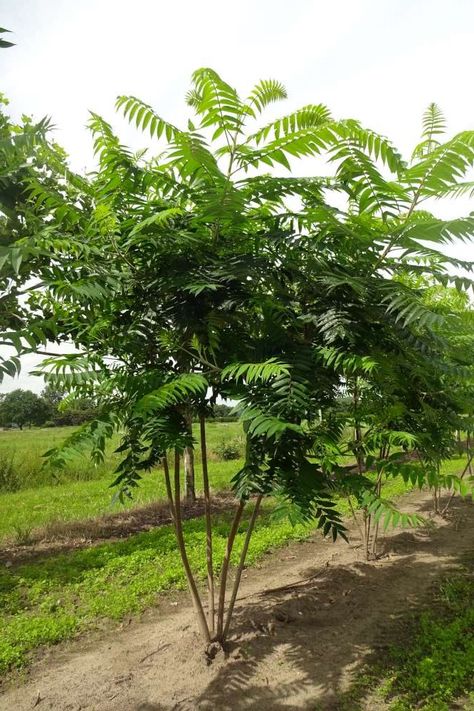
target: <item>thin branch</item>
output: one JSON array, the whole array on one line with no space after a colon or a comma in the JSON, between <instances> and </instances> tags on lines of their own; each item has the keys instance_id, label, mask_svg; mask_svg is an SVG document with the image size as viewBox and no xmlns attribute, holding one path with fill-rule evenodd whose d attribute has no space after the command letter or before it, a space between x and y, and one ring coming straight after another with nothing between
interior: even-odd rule
<instances>
[{"instance_id":1,"label":"thin branch","mask_svg":"<svg viewBox=\"0 0 474 711\"><path fill-rule=\"evenodd\" d=\"M240 584L241 577L244 567L250 541L263 496L261 493L257 498L253 512L250 520L240 558L235 578L230 602L229 603L226 620L223 633L223 641L227 638L228 633L231 622L234 607Z\"/></svg>"}]
</instances>

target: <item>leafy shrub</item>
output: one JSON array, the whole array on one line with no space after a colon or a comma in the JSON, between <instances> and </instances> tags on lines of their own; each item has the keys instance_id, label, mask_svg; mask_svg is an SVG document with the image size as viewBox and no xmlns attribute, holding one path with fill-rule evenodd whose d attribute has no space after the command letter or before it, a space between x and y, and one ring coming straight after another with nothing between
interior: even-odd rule
<instances>
[{"instance_id":1,"label":"leafy shrub","mask_svg":"<svg viewBox=\"0 0 474 711\"><path fill-rule=\"evenodd\" d=\"M232 439L224 439L214 447L214 451L218 458L225 461L238 459L243 456L243 444L240 438L236 438Z\"/></svg>"}]
</instances>

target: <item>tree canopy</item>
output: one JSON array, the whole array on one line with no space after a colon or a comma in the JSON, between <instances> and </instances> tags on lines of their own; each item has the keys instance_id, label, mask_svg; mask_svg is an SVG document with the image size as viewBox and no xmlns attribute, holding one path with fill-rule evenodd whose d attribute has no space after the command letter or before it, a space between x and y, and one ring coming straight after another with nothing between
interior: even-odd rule
<instances>
[{"instance_id":1,"label":"tree canopy","mask_svg":"<svg viewBox=\"0 0 474 711\"><path fill-rule=\"evenodd\" d=\"M28 150L39 153L45 166L13 177L27 198L15 201L17 231L3 219L9 241L3 255L6 292L17 324L1 336L18 354L49 349L48 343L70 343L74 353L47 357L41 369L50 384L98 402L101 413L50 458L59 465L67 448L89 447L100 460L108 435L120 432L122 461L114 479L122 496L131 495L146 470L162 465L179 541L180 456L194 444L189 425L189 412L201 419L201 445L205 445L205 419L218 398L237 400L246 438L245 462L232 483L240 503L229 535L230 547L246 500L273 493L290 516L316 520L324 534L346 535L335 502L340 491L358 496L369 516L396 524L401 514L380 497L380 486L364 474L375 466L381 476L403 475L424 483L436 476L436 463L450 448L461 417L471 413L472 357L456 345L466 332L459 328L459 304L433 298L435 288L469 289L472 281L456 274L460 267L471 272L472 263L447 257L442 249L455 239L472 239L474 215L444 221L428 209L436 198L472 194L474 185L466 179L474 160L474 131L466 131L445 139L445 119L434 103L424 114L421 141L405 160L389 140L352 119L335 119L324 105L313 104L265 124L265 107L286 98L285 88L275 80L260 81L245 99L210 68L195 71L186 101L193 114L185 128L171 124L133 95L118 97L117 109L156 143L156 152L128 150L103 118L92 113L90 123L99 168L86 178L70 173L64 154L45 140L41 126L20 128L20 135L33 130L34 140ZM221 599L215 629L214 612L200 624L206 636L224 640L235 598L225 624ZM327 164L323 175L299 177L292 174L298 159L317 156ZM357 462L356 470L339 465L346 442L342 434L350 424L356 434L349 446ZM14 127L4 118L10 164L15 153ZM2 371L13 375L20 365L17 358L5 358ZM420 461L403 462L403 450L416 445ZM174 493L171 488L168 454L174 457ZM190 585L198 610L199 604L190 574ZM220 588L225 590L227 557Z\"/></svg>"}]
</instances>

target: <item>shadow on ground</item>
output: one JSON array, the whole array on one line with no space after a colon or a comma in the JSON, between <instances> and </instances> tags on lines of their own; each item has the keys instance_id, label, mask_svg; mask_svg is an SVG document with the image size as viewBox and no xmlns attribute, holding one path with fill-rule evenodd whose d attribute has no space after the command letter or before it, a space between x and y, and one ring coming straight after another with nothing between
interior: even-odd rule
<instances>
[{"instance_id":1,"label":"shadow on ground","mask_svg":"<svg viewBox=\"0 0 474 711\"><path fill-rule=\"evenodd\" d=\"M234 624L235 634L229 646L229 659L199 697L174 705L175 711L195 709L294 711L307 708L316 711L352 711L368 707L350 694L358 685L358 678L366 665L381 658L390 645L403 642L414 623L412 611L422 610L437 578L465 562L465 554L472 551L474 540L474 507L468 502L456 502L450 515L451 520L441 528L396 533L387 539L384 557L375 563L355 562L346 566L335 563L323 569L301 570L302 583L260 594L254 602L248 601L243 610L237 613ZM255 631L249 640L249 626ZM452 535L456 527L459 535Z\"/></svg>"}]
</instances>

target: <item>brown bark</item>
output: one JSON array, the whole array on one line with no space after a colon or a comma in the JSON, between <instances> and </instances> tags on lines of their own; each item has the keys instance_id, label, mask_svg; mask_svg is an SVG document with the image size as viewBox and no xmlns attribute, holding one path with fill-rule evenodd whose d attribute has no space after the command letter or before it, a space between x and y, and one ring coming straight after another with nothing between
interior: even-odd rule
<instances>
[{"instance_id":1,"label":"brown bark","mask_svg":"<svg viewBox=\"0 0 474 711\"><path fill-rule=\"evenodd\" d=\"M185 448L184 453L185 486L185 496L186 500L193 503L196 501L195 478L194 455L194 448L189 446ZM192 411L188 410L185 414L186 427L189 433L192 435Z\"/></svg>"},{"instance_id":2,"label":"brown bark","mask_svg":"<svg viewBox=\"0 0 474 711\"><path fill-rule=\"evenodd\" d=\"M253 512L250 520L236 573L231 598L229 605L225 624L222 636L223 641L226 640L231 622L234 607L240 584L241 577L244 567L250 541L262 499L262 495L258 495Z\"/></svg>"},{"instance_id":3,"label":"brown bark","mask_svg":"<svg viewBox=\"0 0 474 711\"><path fill-rule=\"evenodd\" d=\"M219 600L217 618L217 623L216 638L221 644L224 640L223 633L225 600L228 572L230 563L230 559L234 543L244 508L245 503L241 500L234 516L230 532L229 533L221 571L219 593Z\"/></svg>"}]
</instances>

